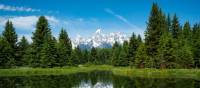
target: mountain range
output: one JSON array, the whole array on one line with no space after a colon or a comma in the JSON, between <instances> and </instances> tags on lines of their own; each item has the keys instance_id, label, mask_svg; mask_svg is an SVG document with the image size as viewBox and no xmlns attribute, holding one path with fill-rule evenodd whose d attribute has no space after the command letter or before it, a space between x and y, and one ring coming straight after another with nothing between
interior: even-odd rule
<instances>
[{"instance_id":1,"label":"mountain range","mask_svg":"<svg viewBox=\"0 0 200 88\"><path fill-rule=\"evenodd\" d=\"M73 48L78 46L82 49L91 49L92 47L99 48L111 48L112 46L115 42L115 41L119 43L120 44L121 44L126 40L128 41L130 36L124 33L120 32L104 33L103 33L101 29L97 29L95 33L91 36L87 38L81 37L79 34L73 41L72 39L72 44Z\"/></svg>"}]
</instances>

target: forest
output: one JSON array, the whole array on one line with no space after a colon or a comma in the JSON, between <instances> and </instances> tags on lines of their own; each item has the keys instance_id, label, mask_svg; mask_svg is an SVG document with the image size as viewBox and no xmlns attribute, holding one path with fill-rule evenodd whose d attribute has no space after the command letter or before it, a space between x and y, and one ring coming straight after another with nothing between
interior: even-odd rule
<instances>
[{"instance_id":1,"label":"forest","mask_svg":"<svg viewBox=\"0 0 200 88\"><path fill-rule=\"evenodd\" d=\"M29 42L24 36L18 41L18 36L12 23L9 19L5 24L5 28L0 35L0 68L4 69L9 68L26 67L30 67L37 68L35 67L48 68L58 67L73 66L77 66L85 64L104 65L108 65L138 68L176 69L183 68L189 69L194 68L200 68L200 22L192 25L187 20L182 26L176 14L165 14L155 2L152 6L149 17L147 22L147 26L145 32L145 36L144 40L140 35L133 33L129 41L126 41L122 44L115 42L111 48L93 48L89 50L83 50L78 46L72 49L72 44L67 32L63 27L60 32L57 39L52 34L51 29L47 19L43 16L40 16L36 24L35 30L32 34L32 42Z\"/></svg>"}]
</instances>

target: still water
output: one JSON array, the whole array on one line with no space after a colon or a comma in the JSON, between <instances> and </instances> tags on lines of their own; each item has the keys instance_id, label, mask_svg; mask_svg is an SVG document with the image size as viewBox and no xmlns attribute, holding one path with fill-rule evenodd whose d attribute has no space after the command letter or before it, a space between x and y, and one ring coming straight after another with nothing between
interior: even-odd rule
<instances>
[{"instance_id":1,"label":"still water","mask_svg":"<svg viewBox=\"0 0 200 88\"><path fill-rule=\"evenodd\" d=\"M80 73L67 75L51 76L32 76L12 77L0 77L0 88L200 88L200 81L199 81L192 79L184 79L166 78L168 79L160 78L153 79L147 78L132 78L121 76L113 75L111 72L107 71L93 71L95 72L85 73Z\"/></svg>"}]
</instances>

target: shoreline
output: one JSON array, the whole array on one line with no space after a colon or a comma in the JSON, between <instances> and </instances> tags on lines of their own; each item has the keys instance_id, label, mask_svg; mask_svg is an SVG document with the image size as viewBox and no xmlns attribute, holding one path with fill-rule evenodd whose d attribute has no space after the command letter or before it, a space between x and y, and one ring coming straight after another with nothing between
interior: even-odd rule
<instances>
[{"instance_id":1,"label":"shoreline","mask_svg":"<svg viewBox=\"0 0 200 88\"><path fill-rule=\"evenodd\" d=\"M0 69L0 77L8 76L6 77L15 76L32 76L49 75L64 75L73 74L81 72L89 72L97 70L100 71L110 71L115 75L125 76L132 77L152 78L190 78L198 80L200 80L200 70L198 69L155 69L151 68L139 69L127 67L114 67L110 65L96 65L86 66L82 65L84 66L74 67L65 67L59 68L61 67L51 68L28 68L30 67L24 68L18 68L4 69Z\"/></svg>"}]
</instances>

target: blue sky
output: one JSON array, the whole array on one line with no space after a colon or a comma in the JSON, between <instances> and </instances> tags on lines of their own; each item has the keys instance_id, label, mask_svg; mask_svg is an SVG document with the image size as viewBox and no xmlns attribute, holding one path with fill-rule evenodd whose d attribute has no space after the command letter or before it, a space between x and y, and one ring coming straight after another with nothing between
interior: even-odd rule
<instances>
[{"instance_id":1,"label":"blue sky","mask_svg":"<svg viewBox=\"0 0 200 88\"><path fill-rule=\"evenodd\" d=\"M30 40L32 33L35 29L35 24L37 20L38 16L45 15L49 21L52 32L54 36L58 36L61 28L65 28L68 32L69 36L73 38L79 35L87 37L93 34L97 29L101 28L105 33L114 32L123 32L129 34L133 32L137 34L142 34L146 28L146 23L148 19L151 8L152 3L155 2L160 6L165 13L175 14L176 13L182 25L185 21L189 21L192 25L193 24L200 21L200 9L199 0L0 0L0 33L4 28L5 21L9 19L14 22L13 23L19 36L25 35Z\"/></svg>"}]
</instances>

